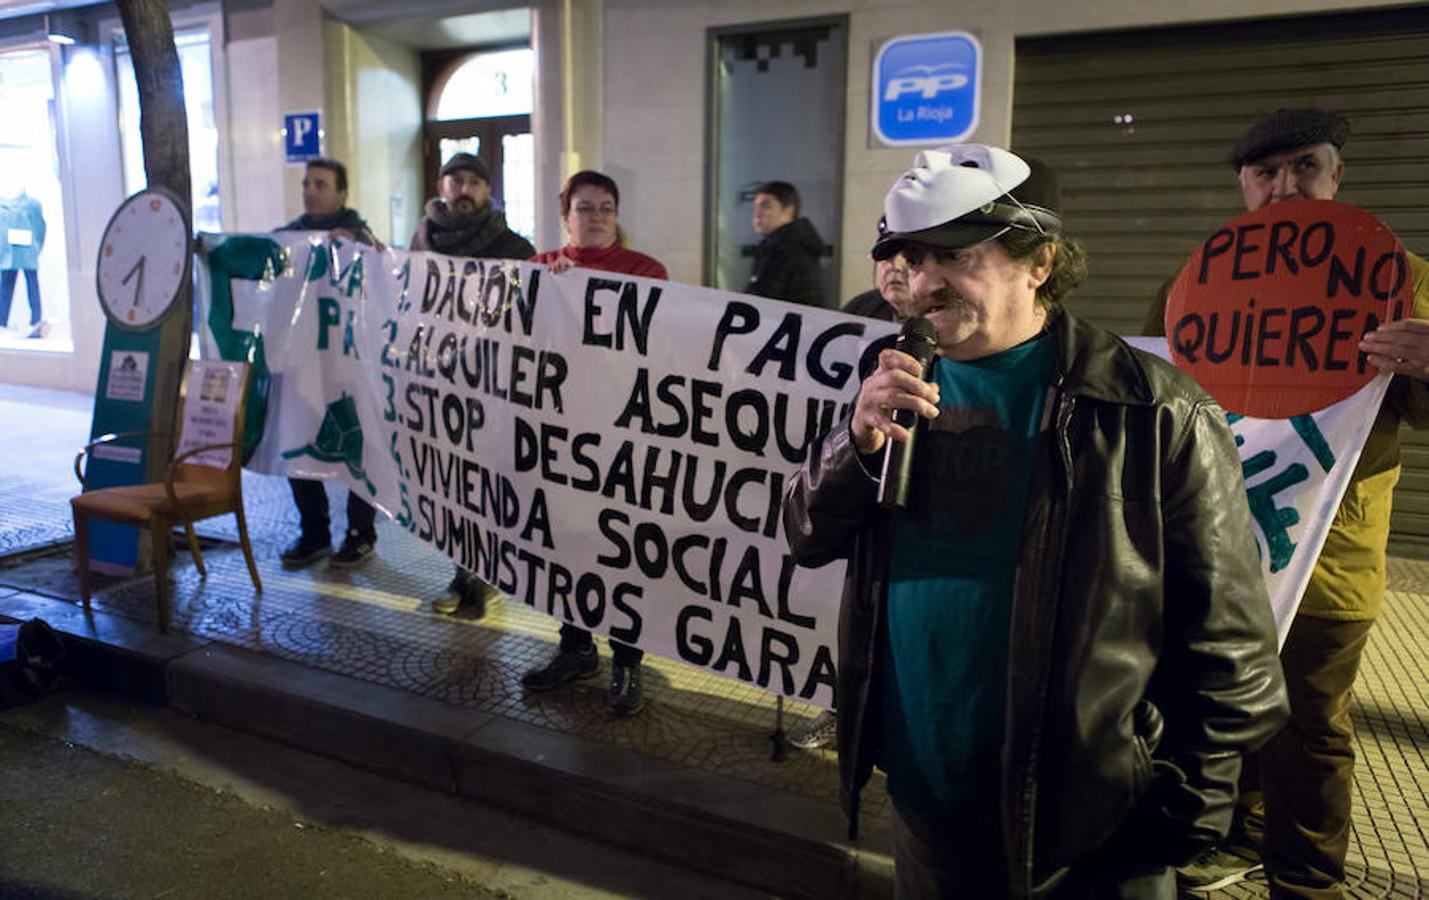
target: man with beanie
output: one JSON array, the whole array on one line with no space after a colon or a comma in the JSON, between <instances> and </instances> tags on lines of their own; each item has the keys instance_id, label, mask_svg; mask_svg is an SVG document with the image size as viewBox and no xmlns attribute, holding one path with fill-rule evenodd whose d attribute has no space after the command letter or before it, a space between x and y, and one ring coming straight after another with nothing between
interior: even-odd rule
<instances>
[{"instance_id":1,"label":"man with beanie","mask_svg":"<svg viewBox=\"0 0 1429 900\"><path fill-rule=\"evenodd\" d=\"M813 444L785 499L783 522L795 561L811 567L848 559L839 622L838 741L843 800L855 831L860 790L876 765L885 771L892 804L896 897L1174 898L1173 870L1224 835L1229 823L1241 756L1277 730L1287 713L1274 632L1235 444L1223 411L1183 372L1069 313L1061 302L1087 271L1081 246L1063 235L1053 175L998 147L964 144L921 153L885 197L886 229L872 251L877 260L901 253L909 265L909 291L921 310L903 333L930 332L936 354L926 368L886 338L863 375L852 414ZM879 467L889 441L910 441L918 435L906 508L879 503Z\"/></svg>"},{"instance_id":2,"label":"man with beanie","mask_svg":"<svg viewBox=\"0 0 1429 900\"><path fill-rule=\"evenodd\" d=\"M1291 709L1290 724L1247 761L1232 833L1224 844L1179 871L1183 887L1205 891L1232 884L1264 862L1273 896L1327 898L1344 896L1345 862L1350 834L1354 751L1349 704L1362 653L1385 591L1392 494L1400 474L1399 428L1402 422L1423 429L1429 422L1429 290L1429 263L1408 253L1414 287L1413 318L1384 324L1359 344L1371 365L1396 375L1376 417L1281 652ZM1334 199L1346 169L1340 155L1349 135L1349 123L1337 114L1316 109L1282 109L1255 122L1235 144L1230 158L1248 212L1289 199ZM1146 320L1147 333L1164 335L1165 306L1173 280L1164 285Z\"/></svg>"},{"instance_id":3,"label":"man with beanie","mask_svg":"<svg viewBox=\"0 0 1429 900\"><path fill-rule=\"evenodd\" d=\"M808 219L799 215L800 197L794 186L784 181L768 181L756 188L753 209L753 226L762 239L754 252L751 274L745 293L806 305L821 306L823 297L819 260L824 250L824 242Z\"/></svg>"},{"instance_id":4,"label":"man with beanie","mask_svg":"<svg viewBox=\"0 0 1429 900\"><path fill-rule=\"evenodd\" d=\"M330 231L334 235L381 247L364 220L356 210L347 207L348 181L346 166L337 160L320 158L307 162L302 185L303 214L276 231ZM303 568L332 553L328 499L323 483L319 480L290 478L289 483L300 515L301 529L299 537L281 552L281 562L285 568ZM344 539L336 554L332 554L329 564L338 568L358 566L373 555L376 541L375 508L349 490L347 504L347 527Z\"/></svg>"},{"instance_id":5,"label":"man with beanie","mask_svg":"<svg viewBox=\"0 0 1429 900\"><path fill-rule=\"evenodd\" d=\"M489 169L476 155L459 151L441 166L437 187L439 195L427 201L422 219L411 241L410 249L431 251L453 256L481 258L525 260L535 254L534 245L508 227L504 213L493 205Z\"/></svg>"},{"instance_id":6,"label":"man with beanie","mask_svg":"<svg viewBox=\"0 0 1429 900\"><path fill-rule=\"evenodd\" d=\"M535 254L534 245L508 227L504 213L493 204L489 170L479 157L464 151L452 155L441 167L437 187L439 196L430 199L425 206L423 217L411 241L410 249L436 252L452 256L491 259L525 260ZM495 588L457 566L447 591L433 602L433 611L444 614L461 613L474 618L483 616L488 598L497 593Z\"/></svg>"}]
</instances>

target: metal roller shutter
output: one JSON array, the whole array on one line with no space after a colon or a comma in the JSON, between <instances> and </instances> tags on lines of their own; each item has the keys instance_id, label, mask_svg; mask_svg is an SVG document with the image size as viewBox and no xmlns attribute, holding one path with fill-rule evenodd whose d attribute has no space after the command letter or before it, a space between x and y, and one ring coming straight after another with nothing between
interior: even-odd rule
<instances>
[{"instance_id":1,"label":"metal roller shutter","mask_svg":"<svg viewBox=\"0 0 1429 900\"><path fill-rule=\"evenodd\" d=\"M1411 251L1429 257L1429 5L1374 12L1285 18L1203 26L1025 39L1017 43L1012 143L1015 150L1039 157L1060 172L1068 232L1086 243L1091 259L1091 276L1068 305L1076 312L1119 333L1138 334L1151 299L1209 232L1244 209L1227 156L1235 139L1255 117L1285 106L1317 106L1342 112L1351 120L1352 132L1345 151L1346 177L1338 199L1370 210L1388 224ZM1429 434L1405 431L1403 475L1394 501L1394 540L1429 546Z\"/></svg>"}]
</instances>

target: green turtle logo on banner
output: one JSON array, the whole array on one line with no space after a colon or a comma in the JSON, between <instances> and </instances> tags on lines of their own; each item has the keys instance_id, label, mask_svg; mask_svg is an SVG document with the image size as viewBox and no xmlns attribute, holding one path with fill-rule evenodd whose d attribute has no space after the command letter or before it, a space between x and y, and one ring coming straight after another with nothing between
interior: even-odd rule
<instances>
[{"instance_id":1,"label":"green turtle logo on banner","mask_svg":"<svg viewBox=\"0 0 1429 900\"><path fill-rule=\"evenodd\" d=\"M303 455L309 456L321 462L345 464L352 478L364 484L371 495L376 496L376 488L367 477L362 466L363 436L355 402L351 396L344 393L341 398L328 404L317 434L313 440L302 447L282 452L283 458L288 459Z\"/></svg>"}]
</instances>

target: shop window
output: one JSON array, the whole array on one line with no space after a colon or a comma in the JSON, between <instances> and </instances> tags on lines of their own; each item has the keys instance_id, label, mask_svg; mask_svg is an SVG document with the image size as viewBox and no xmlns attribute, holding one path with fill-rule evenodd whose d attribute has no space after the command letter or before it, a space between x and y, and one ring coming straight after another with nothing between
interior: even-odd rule
<instances>
[{"instance_id":1,"label":"shop window","mask_svg":"<svg viewBox=\"0 0 1429 900\"><path fill-rule=\"evenodd\" d=\"M209 33L207 28L179 30L175 36L183 81L190 154L193 226L196 231L222 232L218 160L219 137L214 112L213 75ZM132 62L127 46L121 36L116 38L115 60L119 87L120 127L126 194L132 194L146 187L142 142L139 127L139 100Z\"/></svg>"},{"instance_id":2,"label":"shop window","mask_svg":"<svg viewBox=\"0 0 1429 900\"><path fill-rule=\"evenodd\" d=\"M0 120L6 124L0 131L0 348L73 352L69 323L68 270L62 196L56 145L54 60L49 49L19 49L0 54Z\"/></svg>"}]
</instances>

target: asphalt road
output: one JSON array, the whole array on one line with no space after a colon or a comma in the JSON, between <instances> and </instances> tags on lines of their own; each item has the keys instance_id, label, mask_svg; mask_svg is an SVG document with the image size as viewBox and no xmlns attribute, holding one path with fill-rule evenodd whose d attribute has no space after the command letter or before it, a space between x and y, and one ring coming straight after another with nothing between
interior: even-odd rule
<instances>
[{"instance_id":1,"label":"asphalt road","mask_svg":"<svg viewBox=\"0 0 1429 900\"><path fill-rule=\"evenodd\" d=\"M615 897L669 897L684 900L752 900L756 893L442 793L425 790L250 735L203 723L173 711L111 696L70 691L0 713L0 898L126 898L308 900L463 898L518 900L590 900Z\"/></svg>"},{"instance_id":2,"label":"asphalt road","mask_svg":"<svg viewBox=\"0 0 1429 900\"><path fill-rule=\"evenodd\" d=\"M411 862L350 834L299 822L283 812L253 807L239 798L137 763L108 757L78 745L0 724L0 848L0 898L261 898L294 897L484 898L502 896L432 866Z\"/></svg>"}]
</instances>

